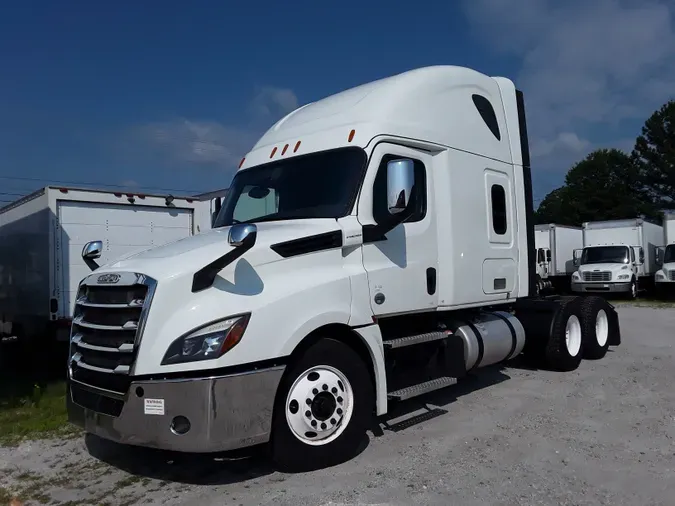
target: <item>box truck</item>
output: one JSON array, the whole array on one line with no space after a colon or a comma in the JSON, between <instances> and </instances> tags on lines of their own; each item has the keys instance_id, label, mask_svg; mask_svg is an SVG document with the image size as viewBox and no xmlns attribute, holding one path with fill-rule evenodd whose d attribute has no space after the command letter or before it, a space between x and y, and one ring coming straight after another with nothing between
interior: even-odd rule
<instances>
[{"instance_id":1,"label":"box truck","mask_svg":"<svg viewBox=\"0 0 675 506\"><path fill-rule=\"evenodd\" d=\"M585 293L616 293L625 295L632 299L636 298L640 290L652 280L657 268L657 252L663 240L663 228L659 225L652 223L641 218L631 219L588 222L583 224L583 249L575 250L575 263L579 268L572 276L571 287L574 292Z\"/></svg>"},{"instance_id":2,"label":"box truck","mask_svg":"<svg viewBox=\"0 0 675 506\"><path fill-rule=\"evenodd\" d=\"M539 290L553 289L556 291L569 290L571 274L576 270L574 263L574 251L583 247L583 232L581 227L574 227L556 224L540 224L535 226L535 243L537 259L537 282Z\"/></svg>"},{"instance_id":3,"label":"box truck","mask_svg":"<svg viewBox=\"0 0 675 506\"><path fill-rule=\"evenodd\" d=\"M660 293L672 295L675 291L675 210L665 210L663 213L663 248L658 251L658 261L659 269L655 275L655 286Z\"/></svg>"},{"instance_id":4,"label":"box truck","mask_svg":"<svg viewBox=\"0 0 675 506\"><path fill-rule=\"evenodd\" d=\"M542 367L575 370L583 357L600 358L621 339L615 308L599 297L536 297L536 265L531 177L523 95L511 81L454 65L418 69L353 88L296 109L270 128L240 163L212 231L101 266L80 282L72 328L68 404L69 419L89 432L121 443L188 452L216 452L266 443L278 468L302 470L348 460L359 448L374 417L386 414L394 403L449 386L478 368L503 362L524 353ZM85 249L85 256L95 258L99 251Z\"/></svg>"},{"instance_id":5,"label":"box truck","mask_svg":"<svg viewBox=\"0 0 675 506\"><path fill-rule=\"evenodd\" d=\"M51 335L67 343L80 280L90 271L91 262L81 256L83 247L92 241L96 243L102 262L111 262L129 254L185 238L210 229L208 203L182 197L47 186L0 209L0 332L5 343L24 338L43 339Z\"/></svg>"}]
</instances>

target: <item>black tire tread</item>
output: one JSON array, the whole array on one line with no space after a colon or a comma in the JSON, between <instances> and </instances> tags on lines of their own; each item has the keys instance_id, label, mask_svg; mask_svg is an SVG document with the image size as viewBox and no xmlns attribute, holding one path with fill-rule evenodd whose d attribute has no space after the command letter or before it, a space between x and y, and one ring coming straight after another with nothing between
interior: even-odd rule
<instances>
[{"instance_id":1,"label":"black tire tread","mask_svg":"<svg viewBox=\"0 0 675 506\"><path fill-rule=\"evenodd\" d=\"M582 348L576 357L572 357L567 350L565 342L565 328L567 321L572 314L577 316L581 321L579 297L562 297L559 301L561 308L555 316L550 335L545 347L544 355L547 365L552 369L560 371L571 371L577 368L582 360L583 350L583 339L582 342Z\"/></svg>"},{"instance_id":2,"label":"black tire tread","mask_svg":"<svg viewBox=\"0 0 675 506\"><path fill-rule=\"evenodd\" d=\"M609 337L603 347L599 346L595 332L596 328L595 326L597 315L600 310L604 310L607 314L608 318L608 325L611 325L611 319L609 314L610 308L606 300L598 296L589 296L584 298L581 305L581 316L583 348L583 354L585 359L598 360L603 358L606 354L609 347Z\"/></svg>"}]
</instances>

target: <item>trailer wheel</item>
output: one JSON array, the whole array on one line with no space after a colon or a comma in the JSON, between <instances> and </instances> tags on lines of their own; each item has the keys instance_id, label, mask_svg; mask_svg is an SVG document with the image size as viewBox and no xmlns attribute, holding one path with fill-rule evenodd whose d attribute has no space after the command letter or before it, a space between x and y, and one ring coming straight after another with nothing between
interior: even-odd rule
<instances>
[{"instance_id":1,"label":"trailer wheel","mask_svg":"<svg viewBox=\"0 0 675 506\"><path fill-rule=\"evenodd\" d=\"M571 371L578 367L582 358L582 348L583 344L582 337L581 313L579 307L578 298L572 298L560 301L561 306L559 311L554 317L550 335L545 350L545 358L548 365L552 368L561 371Z\"/></svg>"},{"instance_id":2,"label":"trailer wheel","mask_svg":"<svg viewBox=\"0 0 675 506\"><path fill-rule=\"evenodd\" d=\"M581 309L582 315L581 319L584 343L583 344L584 358L596 360L603 358L606 354L609 347L609 336L612 331L609 315L610 306L603 298L596 296L590 296L583 299Z\"/></svg>"},{"instance_id":3,"label":"trailer wheel","mask_svg":"<svg viewBox=\"0 0 675 506\"><path fill-rule=\"evenodd\" d=\"M313 345L292 365L282 381L275 404L271 440L272 458L281 470L292 471L304 471L339 464L353 457L364 440L372 418L374 403L374 389L367 366L354 350L341 341L325 338Z\"/></svg>"}]
</instances>

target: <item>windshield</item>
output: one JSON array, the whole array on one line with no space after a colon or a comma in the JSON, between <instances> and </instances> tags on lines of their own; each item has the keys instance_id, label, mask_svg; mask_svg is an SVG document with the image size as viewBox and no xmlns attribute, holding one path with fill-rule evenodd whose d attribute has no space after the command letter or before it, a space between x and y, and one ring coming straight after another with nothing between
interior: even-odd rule
<instances>
[{"instance_id":1,"label":"windshield","mask_svg":"<svg viewBox=\"0 0 675 506\"><path fill-rule=\"evenodd\" d=\"M600 246L598 247L592 247L584 248L581 260L581 264L614 263L629 263L629 254L627 246Z\"/></svg>"},{"instance_id":2,"label":"windshield","mask_svg":"<svg viewBox=\"0 0 675 506\"><path fill-rule=\"evenodd\" d=\"M234 177L223 206L214 223L214 228L229 226L236 223L318 218L337 218L345 216L350 212L356 197L363 175L366 162L366 154L361 148L342 148L274 162L240 171Z\"/></svg>"},{"instance_id":3,"label":"windshield","mask_svg":"<svg viewBox=\"0 0 675 506\"><path fill-rule=\"evenodd\" d=\"M675 244L671 244L667 246L665 250L664 259L663 263L671 263L675 262Z\"/></svg>"}]
</instances>

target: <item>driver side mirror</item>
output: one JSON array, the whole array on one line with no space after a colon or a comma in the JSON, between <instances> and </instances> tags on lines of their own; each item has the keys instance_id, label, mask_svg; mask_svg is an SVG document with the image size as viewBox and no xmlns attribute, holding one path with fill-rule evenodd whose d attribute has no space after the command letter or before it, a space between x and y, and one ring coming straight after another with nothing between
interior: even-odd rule
<instances>
[{"instance_id":1,"label":"driver side mirror","mask_svg":"<svg viewBox=\"0 0 675 506\"><path fill-rule=\"evenodd\" d=\"M98 240L96 241L91 241L86 243L83 248L81 254L82 258L92 271L97 269L100 266L94 261L101 257L103 246L102 241Z\"/></svg>"},{"instance_id":2,"label":"driver side mirror","mask_svg":"<svg viewBox=\"0 0 675 506\"><path fill-rule=\"evenodd\" d=\"M390 160L387 165L387 203L389 214L395 216L408 209L415 180L414 162L409 159Z\"/></svg>"},{"instance_id":3,"label":"driver side mirror","mask_svg":"<svg viewBox=\"0 0 675 506\"><path fill-rule=\"evenodd\" d=\"M659 267L663 265L663 261L662 250L661 248L656 248L655 253L655 261L656 263Z\"/></svg>"},{"instance_id":4,"label":"driver side mirror","mask_svg":"<svg viewBox=\"0 0 675 506\"><path fill-rule=\"evenodd\" d=\"M639 264L637 265L643 265L645 260L644 251L643 247L640 247L639 250Z\"/></svg>"},{"instance_id":5,"label":"driver side mirror","mask_svg":"<svg viewBox=\"0 0 675 506\"><path fill-rule=\"evenodd\" d=\"M552 260L552 255L550 250L546 250L546 261L550 263Z\"/></svg>"}]
</instances>

